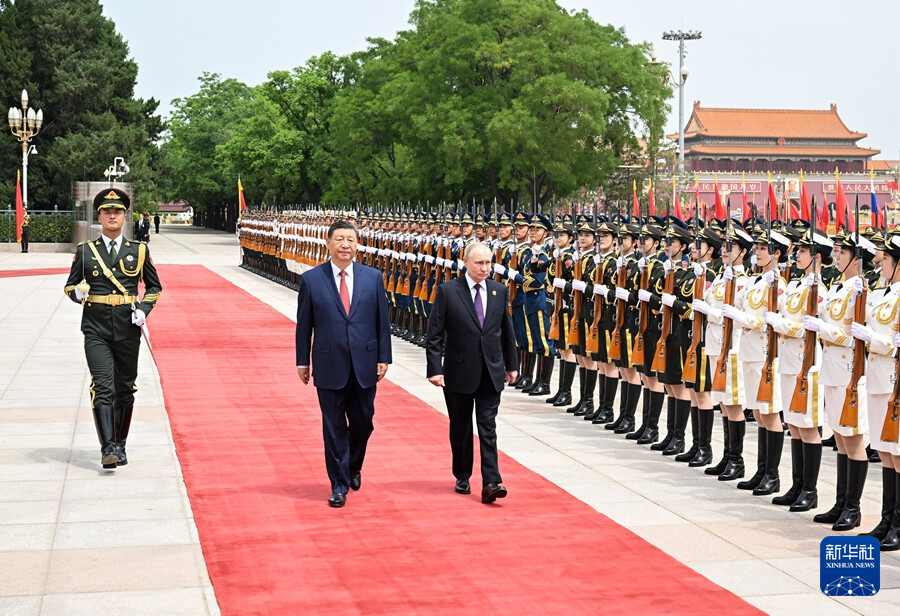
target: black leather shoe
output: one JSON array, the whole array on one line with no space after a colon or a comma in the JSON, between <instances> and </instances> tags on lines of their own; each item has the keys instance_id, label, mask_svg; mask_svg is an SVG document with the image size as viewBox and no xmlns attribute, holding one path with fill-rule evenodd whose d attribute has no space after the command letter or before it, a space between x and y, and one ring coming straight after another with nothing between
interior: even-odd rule
<instances>
[{"instance_id":1,"label":"black leather shoe","mask_svg":"<svg viewBox=\"0 0 900 616\"><path fill-rule=\"evenodd\" d=\"M594 413L594 405L593 400L586 400L574 413L575 417L589 415Z\"/></svg>"},{"instance_id":2,"label":"black leather shoe","mask_svg":"<svg viewBox=\"0 0 900 616\"><path fill-rule=\"evenodd\" d=\"M124 445L118 446L117 451L118 458L117 461L117 466L124 466L128 464L128 462Z\"/></svg>"},{"instance_id":3,"label":"black leather shoe","mask_svg":"<svg viewBox=\"0 0 900 616\"><path fill-rule=\"evenodd\" d=\"M817 508L818 501L816 489L811 490L801 489L801 490L796 499L791 505L789 510L792 512L802 512Z\"/></svg>"},{"instance_id":4,"label":"black leather shoe","mask_svg":"<svg viewBox=\"0 0 900 616\"><path fill-rule=\"evenodd\" d=\"M635 422L634 418L630 417L626 417L619 426L614 430L614 434L626 434L630 433L634 430L635 426Z\"/></svg>"},{"instance_id":5,"label":"black leather shoe","mask_svg":"<svg viewBox=\"0 0 900 616\"><path fill-rule=\"evenodd\" d=\"M470 494L471 491L469 481L465 479L457 479L456 481L455 492L459 494L463 494L465 495Z\"/></svg>"},{"instance_id":6,"label":"black leather shoe","mask_svg":"<svg viewBox=\"0 0 900 616\"><path fill-rule=\"evenodd\" d=\"M658 428L651 427L647 426L637 441L636 440L637 444L642 445L651 443L655 443L658 439L659 435Z\"/></svg>"},{"instance_id":7,"label":"black leather shoe","mask_svg":"<svg viewBox=\"0 0 900 616\"><path fill-rule=\"evenodd\" d=\"M605 409L600 411L596 418L592 419L592 424L597 425L610 423L614 420L615 416L613 411L609 409Z\"/></svg>"},{"instance_id":8,"label":"black leather shoe","mask_svg":"<svg viewBox=\"0 0 900 616\"><path fill-rule=\"evenodd\" d=\"M515 389L523 390L529 387L533 384L533 379L526 376L518 385L514 385Z\"/></svg>"},{"instance_id":9,"label":"black leather shoe","mask_svg":"<svg viewBox=\"0 0 900 616\"><path fill-rule=\"evenodd\" d=\"M549 384L543 382L539 382L529 393L530 396L544 396L549 394L551 390Z\"/></svg>"},{"instance_id":10,"label":"black leather shoe","mask_svg":"<svg viewBox=\"0 0 900 616\"><path fill-rule=\"evenodd\" d=\"M350 484L350 488L354 490L359 490L361 486L361 474L358 470L357 472L351 474Z\"/></svg>"},{"instance_id":11,"label":"black leather shoe","mask_svg":"<svg viewBox=\"0 0 900 616\"><path fill-rule=\"evenodd\" d=\"M730 481L744 477L745 469L743 458L739 456L735 457L734 456L729 459L723 472L718 477L718 481Z\"/></svg>"},{"instance_id":12,"label":"black leather shoe","mask_svg":"<svg viewBox=\"0 0 900 616\"><path fill-rule=\"evenodd\" d=\"M554 407L561 407L570 405L572 402L572 398L571 393L567 392L563 392L557 397L556 401L552 403Z\"/></svg>"},{"instance_id":13,"label":"black leather shoe","mask_svg":"<svg viewBox=\"0 0 900 616\"><path fill-rule=\"evenodd\" d=\"M765 474L757 486L753 491L752 494L757 496L762 495L770 495L780 491L780 478L769 474Z\"/></svg>"},{"instance_id":14,"label":"black leather shoe","mask_svg":"<svg viewBox=\"0 0 900 616\"><path fill-rule=\"evenodd\" d=\"M484 486L482 493L482 503L492 503L497 499L506 497L507 491L505 487L497 483L492 482Z\"/></svg>"},{"instance_id":15,"label":"black leather shoe","mask_svg":"<svg viewBox=\"0 0 900 616\"><path fill-rule=\"evenodd\" d=\"M340 508L344 506L346 498L344 494L334 492L329 498L328 501L329 506L335 508Z\"/></svg>"}]
</instances>

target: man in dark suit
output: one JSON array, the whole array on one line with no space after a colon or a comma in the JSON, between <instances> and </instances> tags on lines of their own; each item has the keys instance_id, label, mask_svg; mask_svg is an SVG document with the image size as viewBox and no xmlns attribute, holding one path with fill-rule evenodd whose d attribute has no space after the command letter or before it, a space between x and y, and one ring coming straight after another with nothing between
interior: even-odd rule
<instances>
[{"instance_id":1,"label":"man in dark suit","mask_svg":"<svg viewBox=\"0 0 900 616\"><path fill-rule=\"evenodd\" d=\"M466 274L440 286L429 318L426 343L427 377L432 384L443 387L450 423L450 439L457 493L469 495L473 461L472 412L474 406L480 444L482 484L482 502L491 503L507 494L499 472L495 423L504 383L511 384L516 380L518 359L512 320L508 310L509 300L507 287L487 278L492 270L490 249L483 243L470 243L465 250Z\"/></svg>"},{"instance_id":2,"label":"man in dark suit","mask_svg":"<svg viewBox=\"0 0 900 616\"><path fill-rule=\"evenodd\" d=\"M374 403L377 382L383 378L392 359L387 302L381 271L354 262L357 250L358 232L354 225L346 221L337 221L329 227L327 245L331 260L302 274L299 288L296 336L296 358L299 376L305 385L309 382L312 355L313 376L322 413L326 468L332 487L329 506L343 507L349 488L359 490L361 482L361 473L368 440L373 430Z\"/></svg>"}]
</instances>

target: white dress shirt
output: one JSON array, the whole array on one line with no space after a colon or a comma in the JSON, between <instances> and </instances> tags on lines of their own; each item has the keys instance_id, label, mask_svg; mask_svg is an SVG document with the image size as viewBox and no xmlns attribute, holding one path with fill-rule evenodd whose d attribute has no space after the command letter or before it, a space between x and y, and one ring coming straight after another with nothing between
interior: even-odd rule
<instances>
[{"instance_id":1,"label":"white dress shirt","mask_svg":"<svg viewBox=\"0 0 900 616\"><path fill-rule=\"evenodd\" d=\"M121 252L123 245L122 235L121 234L115 238L110 238L104 234L101 233L101 237L103 240L108 253L111 251L111 245L114 241L116 245L116 250L117 254Z\"/></svg>"},{"instance_id":2,"label":"white dress shirt","mask_svg":"<svg viewBox=\"0 0 900 616\"><path fill-rule=\"evenodd\" d=\"M487 287L487 280L480 283L481 286L479 296L480 301L482 306L483 314L486 318L487 310L486 312L487 293L486 295ZM469 288L471 298L474 305L476 291L474 287L476 283L469 275L467 271L465 278Z\"/></svg>"},{"instance_id":3,"label":"white dress shirt","mask_svg":"<svg viewBox=\"0 0 900 616\"><path fill-rule=\"evenodd\" d=\"M330 261L334 280L339 296L341 283L340 272L345 271L346 273L345 280L351 302L352 304L353 290L353 271L352 262L344 271L337 267L333 261Z\"/></svg>"}]
</instances>

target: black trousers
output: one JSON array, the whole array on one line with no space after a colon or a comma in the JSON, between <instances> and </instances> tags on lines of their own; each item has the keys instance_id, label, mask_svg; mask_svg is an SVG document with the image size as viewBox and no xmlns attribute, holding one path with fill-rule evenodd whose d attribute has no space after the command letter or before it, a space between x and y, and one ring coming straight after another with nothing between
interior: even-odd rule
<instances>
[{"instance_id":1,"label":"black trousers","mask_svg":"<svg viewBox=\"0 0 900 616\"><path fill-rule=\"evenodd\" d=\"M133 406L139 354L141 338L137 337L117 341L113 341L94 335L85 335L84 344L85 354L92 379L91 390L93 408L104 405Z\"/></svg>"},{"instance_id":2,"label":"black trousers","mask_svg":"<svg viewBox=\"0 0 900 616\"><path fill-rule=\"evenodd\" d=\"M479 437L482 484L502 482L498 464L496 428L496 418L501 397L501 393L495 390L486 365L482 362L482 368L479 386L474 393L464 394L450 391L444 388L444 395L448 410L449 420L449 433L452 455L452 468L455 478L468 480L471 476L474 458L472 412L474 407L476 423Z\"/></svg>"},{"instance_id":3,"label":"black trousers","mask_svg":"<svg viewBox=\"0 0 900 616\"><path fill-rule=\"evenodd\" d=\"M351 474L362 470L368 440L374 429L373 421L376 386L365 388L359 386L355 373L351 370L348 381L344 388L336 390L332 389L316 388L323 420L323 430L326 470L332 485L332 492L346 494L349 490Z\"/></svg>"},{"instance_id":4,"label":"black trousers","mask_svg":"<svg viewBox=\"0 0 900 616\"><path fill-rule=\"evenodd\" d=\"M21 242L21 252L28 252L29 244L29 228L24 226L22 227Z\"/></svg>"}]
</instances>

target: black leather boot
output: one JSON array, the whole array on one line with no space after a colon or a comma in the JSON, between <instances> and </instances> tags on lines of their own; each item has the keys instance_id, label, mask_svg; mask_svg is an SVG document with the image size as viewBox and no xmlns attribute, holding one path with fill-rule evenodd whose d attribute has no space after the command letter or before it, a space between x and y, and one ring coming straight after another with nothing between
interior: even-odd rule
<instances>
[{"instance_id":1,"label":"black leather boot","mask_svg":"<svg viewBox=\"0 0 900 616\"><path fill-rule=\"evenodd\" d=\"M600 374L598 370L596 373L598 394L598 402L595 408L591 412L587 413L582 418L587 421L592 421L598 417L599 417L603 410L603 403L606 384L606 379L605 375ZM593 403L593 396L590 397Z\"/></svg>"},{"instance_id":2,"label":"black leather boot","mask_svg":"<svg viewBox=\"0 0 900 616\"><path fill-rule=\"evenodd\" d=\"M512 383L512 387L519 389L519 384L521 383L525 376L524 370L525 366L525 360L526 352L520 349L519 348L518 355L518 368L517 370L518 374L516 380Z\"/></svg>"},{"instance_id":3,"label":"black leather boot","mask_svg":"<svg viewBox=\"0 0 900 616\"><path fill-rule=\"evenodd\" d=\"M663 452L663 455L670 456L683 452L685 445L685 434L688 420L690 416L691 405L690 400L684 400L676 399L675 410L675 424L673 434L668 445Z\"/></svg>"},{"instance_id":4,"label":"black leather boot","mask_svg":"<svg viewBox=\"0 0 900 616\"><path fill-rule=\"evenodd\" d=\"M538 356L534 353L526 352L525 357L525 365L524 370L525 376L520 384L515 388L521 390L526 394L535 383L534 376L534 370L537 363Z\"/></svg>"},{"instance_id":5,"label":"black leather boot","mask_svg":"<svg viewBox=\"0 0 900 616\"><path fill-rule=\"evenodd\" d=\"M828 438L822 440L822 445L826 447L830 447L834 450L837 450L836 442L834 434Z\"/></svg>"},{"instance_id":6,"label":"black leather boot","mask_svg":"<svg viewBox=\"0 0 900 616\"><path fill-rule=\"evenodd\" d=\"M700 409L698 412L698 446L697 451L694 457L689 463L689 467L699 467L706 466L711 463L713 455L711 444L711 440L712 432L715 421L714 411L710 409Z\"/></svg>"},{"instance_id":7,"label":"black leather boot","mask_svg":"<svg viewBox=\"0 0 900 616\"><path fill-rule=\"evenodd\" d=\"M835 503L831 509L825 513L819 514L813 517L813 522L832 524L836 522L844 508L847 488L848 466L848 459L847 455L838 453L836 457L836 498ZM807 463L805 458L804 463Z\"/></svg>"},{"instance_id":8,"label":"black leather boot","mask_svg":"<svg viewBox=\"0 0 900 616\"><path fill-rule=\"evenodd\" d=\"M823 449L821 443L803 443L803 486L795 501L790 507L790 511L795 512L807 511L817 508L817 483L820 467Z\"/></svg>"},{"instance_id":9,"label":"black leather boot","mask_svg":"<svg viewBox=\"0 0 900 616\"><path fill-rule=\"evenodd\" d=\"M542 363L538 375L539 382L529 393L530 396L545 396L549 394L551 390L550 385L554 364L554 358L551 356L541 356Z\"/></svg>"},{"instance_id":10,"label":"black leather boot","mask_svg":"<svg viewBox=\"0 0 900 616\"><path fill-rule=\"evenodd\" d=\"M550 404L554 404L558 399L561 393L563 392L564 380L566 369L565 367L566 363L561 357L559 360L560 367L559 372L559 385L555 394L549 398L545 399L545 403Z\"/></svg>"},{"instance_id":11,"label":"black leather boot","mask_svg":"<svg viewBox=\"0 0 900 616\"><path fill-rule=\"evenodd\" d=\"M623 392L627 392L627 403L625 411L625 417L618 427L614 431L615 434L627 434L634 430L635 424L635 417L636 409L641 393L642 388L640 384L633 384L625 382L623 385Z\"/></svg>"},{"instance_id":12,"label":"black leather boot","mask_svg":"<svg viewBox=\"0 0 900 616\"><path fill-rule=\"evenodd\" d=\"M860 501L867 476L869 462L867 457L863 460L848 460L848 469L847 492L844 507L838 519L832 526L833 531L846 531L858 527L861 521Z\"/></svg>"},{"instance_id":13,"label":"black leather boot","mask_svg":"<svg viewBox=\"0 0 900 616\"><path fill-rule=\"evenodd\" d=\"M650 404L647 425L641 436L636 443L640 445L655 443L659 437L659 431L658 426L663 404L665 399L665 392L656 392L650 391Z\"/></svg>"},{"instance_id":14,"label":"black leather boot","mask_svg":"<svg viewBox=\"0 0 900 616\"><path fill-rule=\"evenodd\" d=\"M745 467L742 455L743 449L743 443L746 427L746 421L729 421L729 458L724 470L718 477L718 481L729 481L743 477L745 472Z\"/></svg>"},{"instance_id":15,"label":"black leather boot","mask_svg":"<svg viewBox=\"0 0 900 616\"><path fill-rule=\"evenodd\" d=\"M767 440L766 429L762 427L758 427L757 462L757 469L755 474L750 479L737 483L737 488L743 490L753 490L758 486L765 472L766 464Z\"/></svg>"},{"instance_id":16,"label":"black leather boot","mask_svg":"<svg viewBox=\"0 0 900 616\"><path fill-rule=\"evenodd\" d=\"M585 386L583 403L579 409L573 413L576 416L583 416L594 412L594 403L593 398L598 376L598 371L587 369L585 375Z\"/></svg>"},{"instance_id":17,"label":"black leather boot","mask_svg":"<svg viewBox=\"0 0 900 616\"><path fill-rule=\"evenodd\" d=\"M669 396L667 404L666 434L662 441L651 445L650 449L656 451L662 451L667 448L674 435L676 401L674 397Z\"/></svg>"},{"instance_id":18,"label":"black leather boot","mask_svg":"<svg viewBox=\"0 0 900 616\"><path fill-rule=\"evenodd\" d=\"M606 384L601 398L602 410L600 414L591 422L594 424L608 424L612 425L615 417L614 406L616 394L620 378L605 376ZM622 404L620 400L620 409L622 408Z\"/></svg>"},{"instance_id":19,"label":"black leather boot","mask_svg":"<svg viewBox=\"0 0 900 616\"><path fill-rule=\"evenodd\" d=\"M729 441L730 435L729 424L729 420L723 411L722 416L722 421L724 432L723 437L724 441L723 456L719 463L711 467L705 469L704 473L708 475L720 475L724 470L729 458Z\"/></svg>"},{"instance_id":20,"label":"black leather boot","mask_svg":"<svg viewBox=\"0 0 900 616\"><path fill-rule=\"evenodd\" d=\"M767 441L766 448L765 472L761 480L752 493L757 496L774 494L780 489L780 482L779 467L783 450L784 436L784 432L780 430L774 431L770 431L766 430L766 437Z\"/></svg>"},{"instance_id":21,"label":"black leather boot","mask_svg":"<svg viewBox=\"0 0 900 616\"><path fill-rule=\"evenodd\" d=\"M642 421L640 426L633 432L626 433L626 439L631 440L639 440L646 429L649 417L650 399L650 390L640 386L642 395Z\"/></svg>"},{"instance_id":22,"label":"black leather boot","mask_svg":"<svg viewBox=\"0 0 900 616\"><path fill-rule=\"evenodd\" d=\"M860 536L872 536L876 538L881 542L886 536L891 527L896 503L896 484L894 478L897 472L892 468L882 467L882 479L883 483L882 494L882 502L881 519L877 526L871 531L867 533L860 533Z\"/></svg>"},{"instance_id":23,"label":"black leather boot","mask_svg":"<svg viewBox=\"0 0 900 616\"><path fill-rule=\"evenodd\" d=\"M792 483L791 488L784 494L773 498L772 503L778 505L789 505L793 504L800 492L803 486L803 441L799 438L791 438Z\"/></svg>"},{"instance_id":24,"label":"black leather boot","mask_svg":"<svg viewBox=\"0 0 900 616\"><path fill-rule=\"evenodd\" d=\"M580 410L580 409L586 401L585 390L587 382L587 369L582 366L578 366L580 389L580 399L574 406L567 409L567 413L575 413Z\"/></svg>"},{"instance_id":25,"label":"black leather boot","mask_svg":"<svg viewBox=\"0 0 900 616\"><path fill-rule=\"evenodd\" d=\"M691 447L683 453L676 456L675 459L678 462L690 462L695 457L698 450L699 444L698 431L699 433L698 417L699 411L698 407L691 406L690 411L690 418L692 442Z\"/></svg>"},{"instance_id":26,"label":"black leather boot","mask_svg":"<svg viewBox=\"0 0 900 616\"><path fill-rule=\"evenodd\" d=\"M881 550L886 552L900 550L900 472L895 471L895 475L894 479L896 500L895 498L895 507L890 528L885 537L881 542Z\"/></svg>"},{"instance_id":27,"label":"black leather boot","mask_svg":"<svg viewBox=\"0 0 900 616\"><path fill-rule=\"evenodd\" d=\"M101 462L104 469L112 469L116 468L118 461L118 449L115 437L114 406L110 405L100 405L93 409L94 422L101 448Z\"/></svg>"},{"instance_id":28,"label":"black leather boot","mask_svg":"<svg viewBox=\"0 0 900 616\"><path fill-rule=\"evenodd\" d=\"M563 361L561 367L561 390L557 400L552 403L554 407L559 407L571 405L572 399L571 390L577 367L576 363Z\"/></svg>"},{"instance_id":29,"label":"black leather boot","mask_svg":"<svg viewBox=\"0 0 900 616\"><path fill-rule=\"evenodd\" d=\"M118 459L117 466L123 466L128 464L127 456L125 451L126 441L129 431L133 413L133 406L120 407L116 406L114 413L114 420Z\"/></svg>"},{"instance_id":30,"label":"black leather boot","mask_svg":"<svg viewBox=\"0 0 900 616\"><path fill-rule=\"evenodd\" d=\"M618 416L613 422L605 424L603 429L612 430L615 432L626 418L627 416L628 400L630 393L630 385L627 381L623 381L621 390L619 412Z\"/></svg>"}]
</instances>

